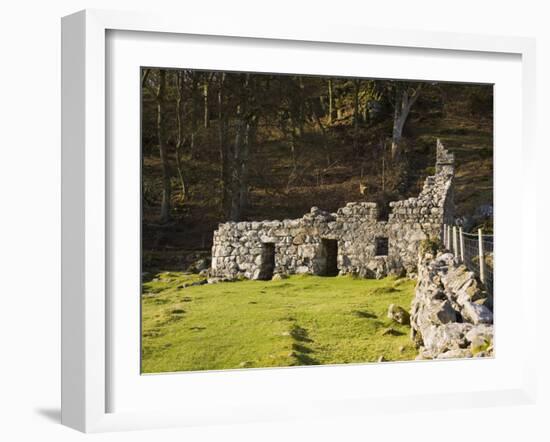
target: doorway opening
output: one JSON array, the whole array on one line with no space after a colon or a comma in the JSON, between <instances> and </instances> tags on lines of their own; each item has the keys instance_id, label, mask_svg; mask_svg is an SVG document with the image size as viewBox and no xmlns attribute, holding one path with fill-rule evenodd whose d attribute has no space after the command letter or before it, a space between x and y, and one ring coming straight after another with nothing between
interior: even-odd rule
<instances>
[{"instance_id":1,"label":"doorway opening","mask_svg":"<svg viewBox=\"0 0 550 442\"><path fill-rule=\"evenodd\" d=\"M260 273L258 279L263 280L270 280L272 279L275 267L275 243L262 243L262 257L260 267Z\"/></svg>"},{"instance_id":2,"label":"doorway opening","mask_svg":"<svg viewBox=\"0 0 550 442\"><path fill-rule=\"evenodd\" d=\"M323 270L321 274L325 276L334 276L338 275L337 257L338 255L338 244L337 240L329 239L322 239L322 247L323 255L325 259L325 265Z\"/></svg>"}]
</instances>

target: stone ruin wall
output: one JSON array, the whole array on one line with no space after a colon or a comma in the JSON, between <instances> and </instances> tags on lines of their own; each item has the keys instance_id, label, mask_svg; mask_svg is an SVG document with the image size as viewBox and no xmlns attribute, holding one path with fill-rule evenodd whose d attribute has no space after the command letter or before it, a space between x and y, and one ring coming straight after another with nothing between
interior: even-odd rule
<instances>
[{"instance_id":1,"label":"stone ruin wall","mask_svg":"<svg viewBox=\"0 0 550 442\"><path fill-rule=\"evenodd\" d=\"M411 273L416 271L419 241L429 238L441 238L443 223L452 218L452 183L454 172L454 159L438 140L436 160L436 174L426 178L423 189L417 197L390 203L390 213L387 221L378 221L378 204L370 202L353 202L331 214L315 207L301 218L269 221L231 222L220 224L213 237L211 277L231 280L239 278L256 279L269 279L275 274L315 274L319 275L350 274L379 278L391 273ZM387 254L377 256L377 238L387 238Z\"/></svg>"}]
</instances>

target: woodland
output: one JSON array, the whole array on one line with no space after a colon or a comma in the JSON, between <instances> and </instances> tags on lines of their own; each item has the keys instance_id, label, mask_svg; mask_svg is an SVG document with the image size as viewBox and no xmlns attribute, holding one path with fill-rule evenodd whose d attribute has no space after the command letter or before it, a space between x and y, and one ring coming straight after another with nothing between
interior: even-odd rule
<instances>
[{"instance_id":1,"label":"woodland","mask_svg":"<svg viewBox=\"0 0 550 442\"><path fill-rule=\"evenodd\" d=\"M468 231L482 225L488 233L492 228L493 175L493 85L449 83L433 81L411 81L257 73L141 68L142 172L142 271L182 271L194 262L209 255L214 231L218 223L228 221L298 218L314 206L333 212L350 201L376 201L381 209L381 216L387 216L388 202L417 195L425 177L434 173L436 138L440 139L456 156L455 200L457 217Z\"/></svg>"}]
</instances>

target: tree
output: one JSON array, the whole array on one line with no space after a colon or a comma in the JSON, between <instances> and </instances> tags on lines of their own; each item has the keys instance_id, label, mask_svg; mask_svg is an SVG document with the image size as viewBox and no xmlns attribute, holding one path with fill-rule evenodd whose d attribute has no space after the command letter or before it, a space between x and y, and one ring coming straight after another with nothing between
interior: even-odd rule
<instances>
[{"instance_id":1,"label":"tree","mask_svg":"<svg viewBox=\"0 0 550 442\"><path fill-rule=\"evenodd\" d=\"M391 144L393 156L397 156L406 121L421 91L420 83L361 79L345 79L284 75L183 70L143 69L141 81L145 91L143 108L148 117L144 121L143 144L148 150L159 148L162 177L162 188L153 182L151 187L159 197L162 189L161 220L166 223L175 212L171 206L177 200L182 203L191 201L190 186L203 186L201 180L211 173L215 174L215 186L211 190L220 196L218 200L223 219L241 220L246 212L251 184L272 192L289 191L299 184L308 185L313 179L322 184L324 174L331 174L352 158L362 161L368 174L379 173L370 165L379 163L379 154L372 143L375 137L382 136L386 126L371 120L368 110L371 102L380 103L380 107L392 111L381 114L392 127L392 143L388 143L388 157ZM262 177L259 149L279 148L286 149L277 176ZM348 148L345 158L330 158L338 145ZM368 122L369 130L361 130ZM187 205L186 213L192 209Z\"/></svg>"},{"instance_id":2,"label":"tree","mask_svg":"<svg viewBox=\"0 0 550 442\"><path fill-rule=\"evenodd\" d=\"M328 99L329 103L328 116L328 125L332 124L333 120L334 110L333 87L333 81L330 77L328 80Z\"/></svg>"},{"instance_id":3,"label":"tree","mask_svg":"<svg viewBox=\"0 0 550 442\"><path fill-rule=\"evenodd\" d=\"M205 129L209 128L210 124L209 105L209 89L215 73L211 72L212 73L204 73L203 86L203 124Z\"/></svg>"},{"instance_id":4,"label":"tree","mask_svg":"<svg viewBox=\"0 0 550 442\"><path fill-rule=\"evenodd\" d=\"M176 143L176 150L175 154L177 170L181 188L180 202L184 202L186 198L188 190L188 184L185 178L185 173L183 169L183 151L186 139L184 135L184 124L185 108L183 104L185 96L184 83L184 71L178 71L176 74L176 124L177 128Z\"/></svg>"},{"instance_id":5,"label":"tree","mask_svg":"<svg viewBox=\"0 0 550 442\"><path fill-rule=\"evenodd\" d=\"M218 118L218 136L220 164L221 201L222 212L225 218L229 217L230 213L230 182L231 180L229 162L229 156L227 143L228 121L226 111L226 93L225 89L226 81L226 72L217 72L218 86L217 102Z\"/></svg>"},{"instance_id":6,"label":"tree","mask_svg":"<svg viewBox=\"0 0 550 442\"><path fill-rule=\"evenodd\" d=\"M399 82L394 85L395 93L394 111L392 135L392 141L391 150L392 158L396 158L400 152L400 146L402 139L402 133L411 109L418 98L424 83L413 84L404 82Z\"/></svg>"},{"instance_id":7,"label":"tree","mask_svg":"<svg viewBox=\"0 0 550 442\"><path fill-rule=\"evenodd\" d=\"M255 85L255 77L251 78L251 74L246 73L238 76L236 87L237 93L237 103L234 121L235 130L234 141L230 158L231 177L230 208L230 219L234 221L240 220L242 216L242 212L246 209L248 202L249 170L249 162L251 147L255 139L257 119L256 110L253 105L253 101L257 91Z\"/></svg>"},{"instance_id":8,"label":"tree","mask_svg":"<svg viewBox=\"0 0 550 442\"><path fill-rule=\"evenodd\" d=\"M201 98L205 104L204 95L201 91L200 80L200 73L196 71L188 71L190 79L190 94L192 106L191 113L191 137L190 150L192 158L197 158L197 149L196 151L197 136L199 129L201 116L200 114Z\"/></svg>"},{"instance_id":9,"label":"tree","mask_svg":"<svg viewBox=\"0 0 550 442\"><path fill-rule=\"evenodd\" d=\"M153 71L150 69L143 69L141 77L141 85L154 99L156 111L154 128L159 151L162 173L162 194L160 214L159 218L161 223L165 223L171 221L171 196L172 192L171 185L171 176L166 139L167 126L166 123L166 88L167 90L166 70L160 69L156 70L156 75L152 76Z\"/></svg>"},{"instance_id":10,"label":"tree","mask_svg":"<svg viewBox=\"0 0 550 442\"><path fill-rule=\"evenodd\" d=\"M289 174L287 182L287 188L295 181L298 171L298 146L304 131L305 119L304 86L302 77L289 77L277 77L278 88L277 95L279 103L276 107L276 112L279 128L289 146L292 168Z\"/></svg>"},{"instance_id":11,"label":"tree","mask_svg":"<svg viewBox=\"0 0 550 442\"><path fill-rule=\"evenodd\" d=\"M310 107L312 116L320 130L322 135L322 146L325 153L326 166L329 167L331 163L331 159L330 152L328 144L328 136L327 131L320 117L320 110L322 110L322 103L319 96L319 100L313 99L311 101Z\"/></svg>"},{"instance_id":12,"label":"tree","mask_svg":"<svg viewBox=\"0 0 550 442\"><path fill-rule=\"evenodd\" d=\"M160 216L160 222L165 223L171 220L171 177L168 157L168 153L165 139L166 125L165 99L166 85L166 70L160 69L158 72L158 84L156 92L157 114L157 125L156 123L159 150L162 169L162 176L163 186L161 207Z\"/></svg>"},{"instance_id":13,"label":"tree","mask_svg":"<svg viewBox=\"0 0 550 442\"><path fill-rule=\"evenodd\" d=\"M354 79L353 84L354 88L353 89L354 107L353 120L354 129L353 134L353 148L354 152L358 153L358 143L359 121L359 96L361 85L361 79Z\"/></svg>"}]
</instances>

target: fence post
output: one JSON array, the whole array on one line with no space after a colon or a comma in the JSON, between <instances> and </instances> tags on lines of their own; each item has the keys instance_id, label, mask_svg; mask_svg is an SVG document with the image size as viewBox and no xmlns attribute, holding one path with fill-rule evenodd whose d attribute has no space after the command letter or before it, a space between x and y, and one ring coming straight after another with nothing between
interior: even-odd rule
<instances>
[{"instance_id":1,"label":"fence post","mask_svg":"<svg viewBox=\"0 0 550 442\"><path fill-rule=\"evenodd\" d=\"M451 250L451 227L449 224L447 227L448 231L447 232L447 249L450 250Z\"/></svg>"},{"instance_id":2,"label":"fence post","mask_svg":"<svg viewBox=\"0 0 550 442\"><path fill-rule=\"evenodd\" d=\"M479 254L479 268L480 278L481 282L485 284L485 268L484 255L483 240L482 229L478 229Z\"/></svg>"},{"instance_id":3,"label":"fence post","mask_svg":"<svg viewBox=\"0 0 550 442\"><path fill-rule=\"evenodd\" d=\"M443 224L443 244L445 247L446 243L446 224Z\"/></svg>"},{"instance_id":4,"label":"fence post","mask_svg":"<svg viewBox=\"0 0 550 442\"><path fill-rule=\"evenodd\" d=\"M463 228L461 227L459 227L459 234L460 252L460 261L463 262L464 262L464 243Z\"/></svg>"},{"instance_id":5,"label":"fence post","mask_svg":"<svg viewBox=\"0 0 550 442\"><path fill-rule=\"evenodd\" d=\"M458 254L457 237L457 230L456 226L453 226L452 229L453 250L453 252L456 259Z\"/></svg>"}]
</instances>

